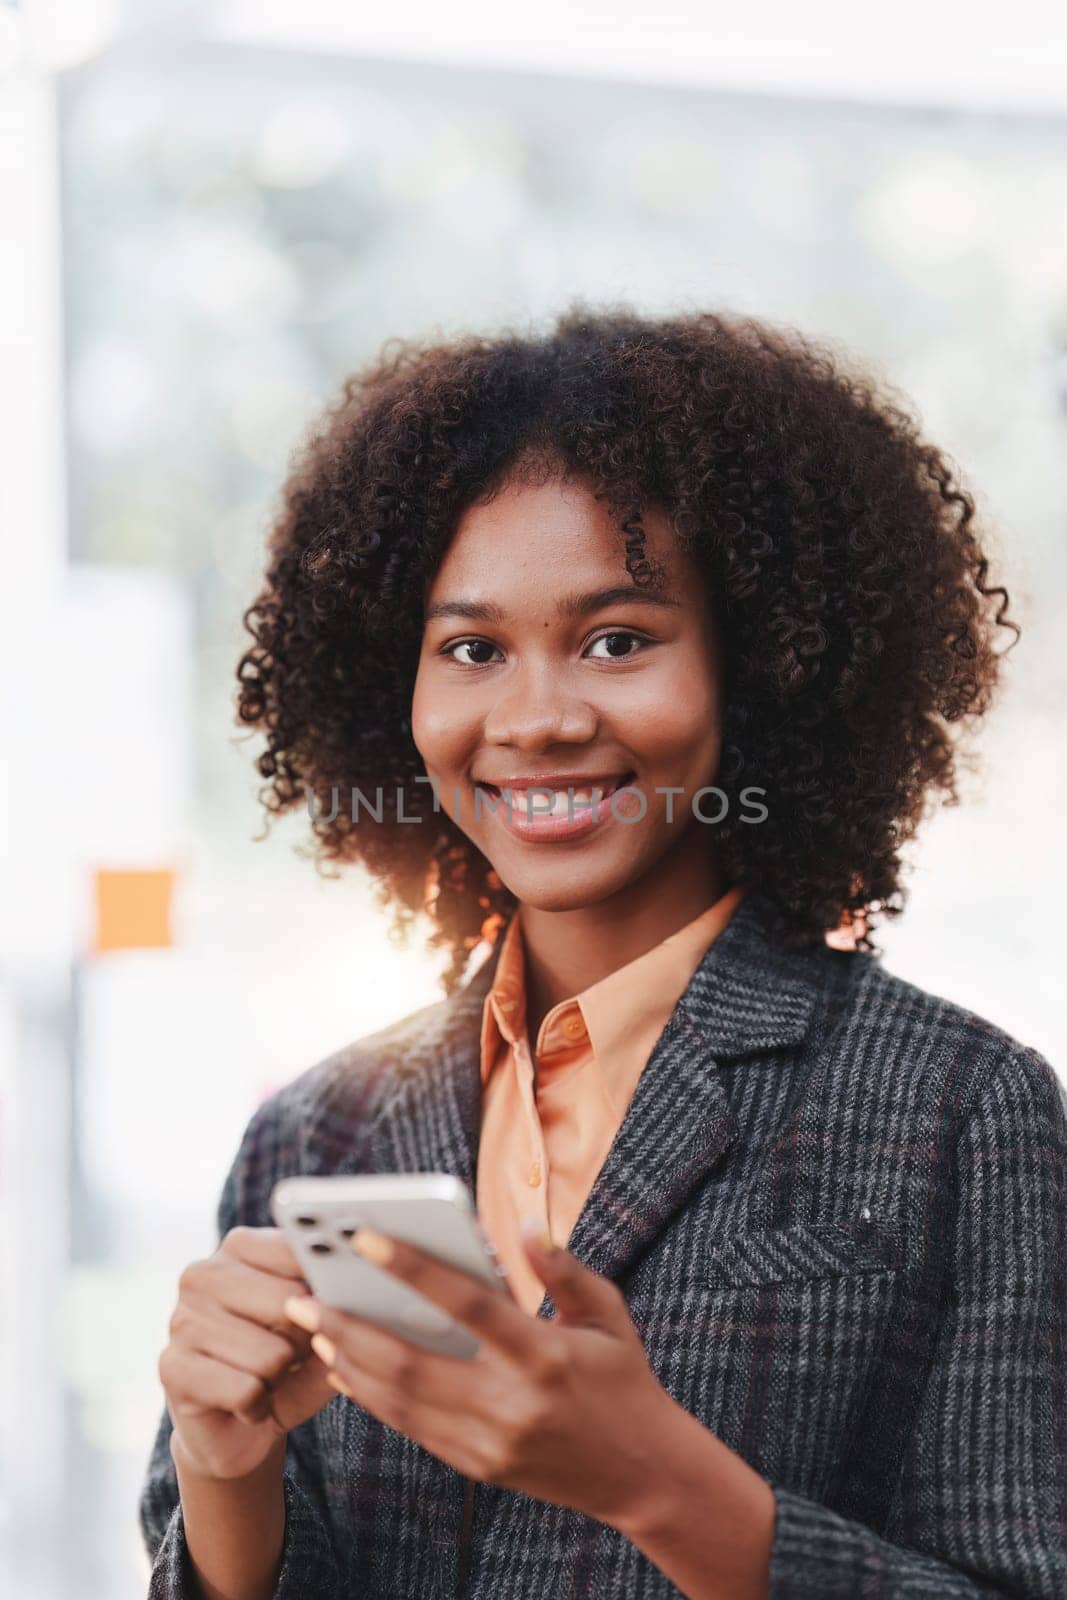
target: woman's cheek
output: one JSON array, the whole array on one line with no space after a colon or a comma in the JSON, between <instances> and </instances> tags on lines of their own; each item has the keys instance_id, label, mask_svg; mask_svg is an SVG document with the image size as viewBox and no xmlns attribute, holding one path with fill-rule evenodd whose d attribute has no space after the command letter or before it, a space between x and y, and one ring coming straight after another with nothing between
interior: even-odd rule
<instances>
[{"instance_id":1,"label":"woman's cheek","mask_svg":"<svg viewBox=\"0 0 1067 1600\"><path fill-rule=\"evenodd\" d=\"M412 737L429 775L434 776L442 785L460 782L468 761L467 752L473 750L469 730L439 697L420 692L417 684L411 713Z\"/></svg>"}]
</instances>

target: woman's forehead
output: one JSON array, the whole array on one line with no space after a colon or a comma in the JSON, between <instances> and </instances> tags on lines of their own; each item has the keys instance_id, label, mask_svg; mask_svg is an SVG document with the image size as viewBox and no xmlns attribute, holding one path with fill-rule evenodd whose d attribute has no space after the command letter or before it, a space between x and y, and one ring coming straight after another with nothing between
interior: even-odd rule
<instances>
[{"instance_id":1,"label":"woman's forehead","mask_svg":"<svg viewBox=\"0 0 1067 1600\"><path fill-rule=\"evenodd\" d=\"M619 574L639 587L654 575L667 584L692 575L665 513L656 506L643 507L639 517L620 520L584 486L550 484L534 488L510 487L490 502L469 507L461 517L452 540L427 587L427 595L458 584L502 591L530 588L572 590L618 580Z\"/></svg>"}]
</instances>

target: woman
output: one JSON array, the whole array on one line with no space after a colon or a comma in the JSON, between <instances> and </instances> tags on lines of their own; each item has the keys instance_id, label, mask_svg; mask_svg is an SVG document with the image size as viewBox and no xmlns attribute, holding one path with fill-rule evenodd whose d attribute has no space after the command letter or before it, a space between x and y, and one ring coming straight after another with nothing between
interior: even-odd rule
<instances>
[{"instance_id":1,"label":"woman","mask_svg":"<svg viewBox=\"0 0 1067 1600\"><path fill-rule=\"evenodd\" d=\"M754 1597L1064 1595L1067 1585L1067 1100L1048 1061L983 1018L885 972L870 931L902 910L901 853L932 797L957 801L953 728L983 716L998 680L1007 591L988 585L970 497L903 408L823 347L752 321L708 314L655 319L575 306L546 334L399 346L352 380L292 471L240 670L240 719L267 734L265 805L277 813L307 801L321 857L367 867L403 931L424 908L450 960L443 999L321 1061L258 1107L221 1192L218 1251L185 1271L160 1371L167 1399L140 1506L155 1596L396 1597ZM289 1173L448 1171L468 1182L513 1294L498 1298L413 1248L369 1234L355 1243L479 1333L481 1354L470 1364L435 1356L311 1298L267 1207L272 1184Z\"/></svg>"}]
</instances>

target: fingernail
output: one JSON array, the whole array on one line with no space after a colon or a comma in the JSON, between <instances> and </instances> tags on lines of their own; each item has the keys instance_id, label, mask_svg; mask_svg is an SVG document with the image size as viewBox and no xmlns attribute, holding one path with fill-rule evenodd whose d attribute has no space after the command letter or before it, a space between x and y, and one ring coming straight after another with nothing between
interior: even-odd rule
<instances>
[{"instance_id":1,"label":"fingernail","mask_svg":"<svg viewBox=\"0 0 1067 1600\"><path fill-rule=\"evenodd\" d=\"M520 1230L523 1240L535 1242L545 1254L551 1254L556 1250L549 1234L537 1220L529 1218L523 1218L520 1223Z\"/></svg>"},{"instance_id":2,"label":"fingernail","mask_svg":"<svg viewBox=\"0 0 1067 1600\"><path fill-rule=\"evenodd\" d=\"M349 1398L354 1400L355 1397L350 1387L336 1372L328 1371L325 1375L326 1381Z\"/></svg>"},{"instance_id":3,"label":"fingernail","mask_svg":"<svg viewBox=\"0 0 1067 1600\"><path fill-rule=\"evenodd\" d=\"M373 1229L360 1226L350 1240L352 1248L369 1260L378 1264L384 1264L393 1258L394 1251L393 1244L388 1237Z\"/></svg>"},{"instance_id":4,"label":"fingernail","mask_svg":"<svg viewBox=\"0 0 1067 1600\"><path fill-rule=\"evenodd\" d=\"M319 1328L321 1320L320 1308L314 1300L309 1298L290 1297L284 1301L284 1311L289 1318L307 1331L313 1332Z\"/></svg>"},{"instance_id":5,"label":"fingernail","mask_svg":"<svg viewBox=\"0 0 1067 1600\"><path fill-rule=\"evenodd\" d=\"M331 1339L320 1333L314 1333L310 1341L311 1347L327 1367L331 1367L334 1365L336 1357L336 1347Z\"/></svg>"}]
</instances>

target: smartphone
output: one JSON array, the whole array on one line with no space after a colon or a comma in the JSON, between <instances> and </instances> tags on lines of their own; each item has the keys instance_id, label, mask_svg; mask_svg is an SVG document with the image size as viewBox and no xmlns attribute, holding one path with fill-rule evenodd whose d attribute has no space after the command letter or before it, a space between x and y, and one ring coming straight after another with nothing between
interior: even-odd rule
<instances>
[{"instance_id":1,"label":"smartphone","mask_svg":"<svg viewBox=\"0 0 1067 1600\"><path fill-rule=\"evenodd\" d=\"M365 1318L429 1351L470 1360L480 1348L476 1337L436 1304L383 1268L364 1259L348 1243L357 1228L366 1226L402 1239L473 1275L493 1291L508 1294L505 1271L497 1264L494 1248L482 1229L468 1188L457 1176L440 1173L413 1174L294 1176L277 1181L270 1196L270 1211L276 1225L284 1231L312 1293L325 1305Z\"/></svg>"}]
</instances>

